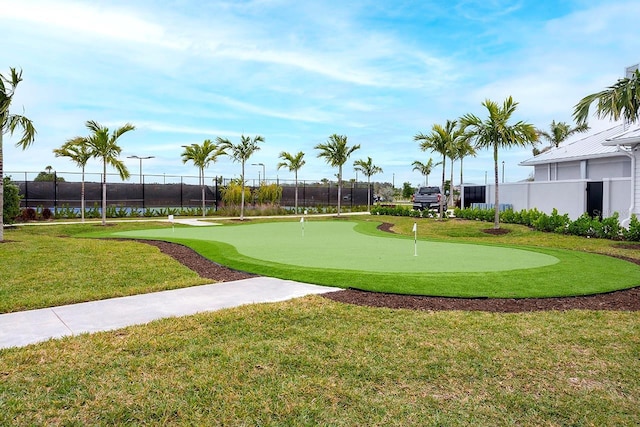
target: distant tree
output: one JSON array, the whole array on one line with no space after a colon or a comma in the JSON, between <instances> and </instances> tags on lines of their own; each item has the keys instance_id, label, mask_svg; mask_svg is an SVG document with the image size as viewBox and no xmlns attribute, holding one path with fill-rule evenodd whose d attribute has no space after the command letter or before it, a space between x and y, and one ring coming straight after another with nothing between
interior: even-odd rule
<instances>
[{"instance_id":1,"label":"distant tree","mask_svg":"<svg viewBox=\"0 0 640 427\"><path fill-rule=\"evenodd\" d=\"M425 163L416 160L412 164L413 168L412 170L420 172L425 178L425 186L428 186L428 178L432 171L433 167L441 164L441 162L433 163L433 159L429 157L429 160Z\"/></svg>"},{"instance_id":2,"label":"distant tree","mask_svg":"<svg viewBox=\"0 0 640 427\"><path fill-rule=\"evenodd\" d=\"M56 157L66 157L73 161L77 166L81 168L81 221L85 222L85 168L88 161L91 157L91 153L90 150L85 137L76 137L66 141L61 147L53 150Z\"/></svg>"},{"instance_id":3,"label":"distant tree","mask_svg":"<svg viewBox=\"0 0 640 427\"><path fill-rule=\"evenodd\" d=\"M608 117L617 121L621 118L630 123L638 122L640 118L640 71L636 69L627 77L619 80L613 85L602 91L587 96L580 100L574 108L573 118L579 125L588 123L589 110L592 103L597 101L596 114L598 118Z\"/></svg>"},{"instance_id":4,"label":"distant tree","mask_svg":"<svg viewBox=\"0 0 640 427\"><path fill-rule=\"evenodd\" d=\"M231 157L233 161L241 163L241 207L240 220L244 220L244 214L245 194L244 190L245 182L245 162L252 156L254 152L260 149L257 143L264 142L264 138L259 135L252 138L242 135L240 143L236 144L232 144L229 140L218 137L217 141L221 148L223 153Z\"/></svg>"},{"instance_id":5,"label":"distant tree","mask_svg":"<svg viewBox=\"0 0 640 427\"><path fill-rule=\"evenodd\" d=\"M294 155L288 152L282 151L279 156L283 161L277 164L277 169L284 167L288 168L290 172L294 172L295 180L295 195L294 199L295 211L296 215L298 212L298 170L306 163L303 158L305 154L301 151Z\"/></svg>"},{"instance_id":6,"label":"distant tree","mask_svg":"<svg viewBox=\"0 0 640 427\"><path fill-rule=\"evenodd\" d=\"M353 152L360 148L360 145L356 145L349 147L347 144L347 136L342 135L332 134L326 143L319 144L313 147L321 152L316 156L324 158L327 163L333 167L338 167L338 180L337 215L340 217L341 209L342 168L343 166Z\"/></svg>"},{"instance_id":7,"label":"distant tree","mask_svg":"<svg viewBox=\"0 0 640 427\"><path fill-rule=\"evenodd\" d=\"M515 146L525 146L534 144L537 139L537 134L533 125L525 122L519 121L513 124L508 124L519 103L513 101L512 97L508 97L504 102L502 107L488 99L482 104L488 111L489 117L484 121L472 114L467 114L461 118L461 122L475 140L477 148L492 149L493 153L495 178L495 206L494 229L499 229L499 186L498 153L499 148L509 148Z\"/></svg>"},{"instance_id":8,"label":"distant tree","mask_svg":"<svg viewBox=\"0 0 640 427\"><path fill-rule=\"evenodd\" d=\"M86 137L86 143L90 152L92 157L101 159L103 165L102 182L102 225L106 226L106 202L107 198L106 183L106 170L108 164L116 169L123 180L128 178L130 174L124 163L119 159L122 149L117 143L119 138L125 133L136 129L132 124L128 123L110 133L108 128L92 120L86 122L86 126L91 132L90 136Z\"/></svg>"},{"instance_id":9,"label":"distant tree","mask_svg":"<svg viewBox=\"0 0 640 427\"><path fill-rule=\"evenodd\" d=\"M38 174L34 179L34 182L53 182L54 180L58 182L65 182L65 179L62 177L58 177L55 172L40 171Z\"/></svg>"},{"instance_id":10,"label":"distant tree","mask_svg":"<svg viewBox=\"0 0 640 427\"><path fill-rule=\"evenodd\" d=\"M405 199L409 199L415 193L416 189L412 186L410 182L404 182L403 185L402 193L402 197Z\"/></svg>"},{"instance_id":11,"label":"distant tree","mask_svg":"<svg viewBox=\"0 0 640 427\"><path fill-rule=\"evenodd\" d=\"M3 208L4 202L3 155L3 135L8 133L12 136L16 129L20 128L23 132L21 137L15 145L25 150L35 139L36 131L31 120L24 116L11 113L9 109L17 86L22 80L22 71L17 72L15 68L10 68L10 75L7 77L0 73L0 243L4 240L4 223Z\"/></svg>"},{"instance_id":12,"label":"distant tree","mask_svg":"<svg viewBox=\"0 0 640 427\"><path fill-rule=\"evenodd\" d=\"M371 157L368 157L366 161L362 159L354 161L354 169L363 173L367 178L367 211L369 211L371 202L370 198L371 188L371 176L383 172L382 168L373 164Z\"/></svg>"},{"instance_id":13,"label":"distant tree","mask_svg":"<svg viewBox=\"0 0 640 427\"><path fill-rule=\"evenodd\" d=\"M199 185L201 186L202 216L206 216L205 189L205 177L204 170L208 167L210 163L215 162L219 155L223 154L219 146L211 141L210 139L205 139L202 144L194 143L188 146L183 146L184 150L181 155L183 164L184 164L190 161L198 168L199 174Z\"/></svg>"},{"instance_id":14,"label":"distant tree","mask_svg":"<svg viewBox=\"0 0 640 427\"><path fill-rule=\"evenodd\" d=\"M538 152L538 154L548 150L550 148L558 148L561 143L574 134L589 131L589 126L585 123L573 127L565 122L555 122L554 119L551 123L549 132L540 129L536 129L539 138L546 140L549 144L549 146Z\"/></svg>"}]
</instances>

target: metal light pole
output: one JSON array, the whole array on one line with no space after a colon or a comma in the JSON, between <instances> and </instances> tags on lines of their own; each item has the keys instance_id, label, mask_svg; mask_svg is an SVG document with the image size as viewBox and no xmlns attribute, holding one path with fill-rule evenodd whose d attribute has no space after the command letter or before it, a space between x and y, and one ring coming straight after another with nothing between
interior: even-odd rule
<instances>
[{"instance_id":1,"label":"metal light pole","mask_svg":"<svg viewBox=\"0 0 640 427\"><path fill-rule=\"evenodd\" d=\"M262 166L263 173L262 174L262 178L266 183L266 171L265 164L263 163L252 163L253 166ZM259 184L260 182L260 175L259 177Z\"/></svg>"},{"instance_id":2,"label":"metal light pole","mask_svg":"<svg viewBox=\"0 0 640 427\"><path fill-rule=\"evenodd\" d=\"M142 167L142 161L148 159L154 158L156 156L141 156L133 155L131 156L126 157L128 158L135 159L139 159L139 166L140 184L144 183L143 182Z\"/></svg>"},{"instance_id":3,"label":"metal light pole","mask_svg":"<svg viewBox=\"0 0 640 427\"><path fill-rule=\"evenodd\" d=\"M504 174L505 168L505 162L503 159L502 164L502 183L504 183L505 179L505 172Z\"/></svg>"}]
</instances>

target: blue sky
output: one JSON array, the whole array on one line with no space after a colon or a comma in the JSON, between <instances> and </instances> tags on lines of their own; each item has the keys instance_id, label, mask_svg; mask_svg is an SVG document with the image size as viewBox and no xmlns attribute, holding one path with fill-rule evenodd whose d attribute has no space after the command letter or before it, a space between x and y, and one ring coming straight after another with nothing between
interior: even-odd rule
<instances>
[{"instance_id":1,"label":"blue sky","mask_svg":"<svg viewBox=\"0 0 640 427\"><path fill-rule=\"evenodd\" d=\"M321 1L268 0L240 1L173 0L169 1L68 1L0 1L3 50L0 60L0 73L7 74L10 67L22 68L24 80L17 89L12 112L23 113L33 120L38 132L35 144L25 152L13 147L18 138L5 135L4 171L42 171L48 164L58 171L78 171L68 159L54 157L51 151L73 136L88 135L83 123L92 119L113 129L129 121L138 128L120 138L123 156L135 182L140 163L125 156L156 156L143 162L144 174L197 175L197 169L180 161L181 146L220 136L238 142L241 134L264 136L266 141L249 163L265 163L267 178L292 179L291 172L276 169L280 151L304 152L307 163L299 173L300 179L316 180L336 174L312 148L334 133L347 135L350 144L361 144L344 170L345 179L355 178L351 162L369 156L385 170L373 180L417 185L424 180L410 165L439 155L420 151L412 136L430 131L432 125L470 113L486 117L481 103L487 98L501 103L510 94L519 104L515 117L546 129L551 121L570 121L574 105L585 95L604 89L622 76L626 67L640 62L639 2L611 0L539 1L468 0L436 1L331 0ZM507 182L525 179L532 170L517 164L530 157L531 149L500 151ZM492 178L492 155L483 150L464 162L465 182L484 183L486 170ZM207 170L207 176L239 177L240 166L224 156ZM257 178L262 168L249 165L246 178ZM590 120L594 131L611 126L610 122ZM90 161L87 172L100 172L99 162ZM439 183L440 167L429 178ZM460 172L456 163L456 184Z\"/></svg>"}]
</instances>

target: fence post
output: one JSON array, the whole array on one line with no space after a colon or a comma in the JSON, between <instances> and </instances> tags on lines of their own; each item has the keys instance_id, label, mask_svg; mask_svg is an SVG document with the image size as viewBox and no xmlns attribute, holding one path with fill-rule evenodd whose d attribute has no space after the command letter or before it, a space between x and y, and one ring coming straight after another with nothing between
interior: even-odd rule
<instances>
[{"instance_id":1,"label":"fence post","mask_svg":"<svg viewBox=\"0 0 640 427\"><path fill-rule=\"evenodd\" d=\"M28 208L29 203L28 190L27 172L24 172L25 178L25 208Z\"/></svg>"}]
</instances>

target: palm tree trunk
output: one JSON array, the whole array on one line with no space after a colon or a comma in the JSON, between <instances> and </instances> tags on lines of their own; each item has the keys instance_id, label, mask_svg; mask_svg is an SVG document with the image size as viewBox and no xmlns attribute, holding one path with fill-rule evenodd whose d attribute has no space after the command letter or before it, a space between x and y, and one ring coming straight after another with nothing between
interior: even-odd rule
<instances>
[{"instance_id":1,"label":"palm tree trunk","mask_svg":"<svg viewBox=\"0 0 640 427\"><path fill-rule=\"evenodd\" d=\"M370 176L368 176L367 196L367 211L370 211L370 201L371 189L370 180Z\"/></svg>"},{"instance_id":2,"label":"palm tree trunk","mask_svg":"<svg viewBox=\"0 0 640 427\"><path fill-rule=\"evenodd\" d=\"M460 160L460 184L459 182L460 190L460 204L461 202L460 208L463 208L462 204L463 188L463 157L461 157Z\"/></svg>"},{"instance_id":3,"label":"palm tree trunk","mask_svg":"<svg viewBox=\"0 0 640 427\"><path fill-rule=\"evenodd\" d=\"M245 170L245 165L244 161L242 161L242 165L241 184L241 205L240 220L242 221L244 220L244 216L245 190L245 182L244 178Z\"/></svg>"},{"instance_id":4,"label":"palm tree trunk","mask_svg":"<svg viewBox=\"0 0 640 427\"><path fill-rule=\"evenodd\" d=\"M204 169L200 167L200 174L199 178L201 187L202 209L202 216L205 217L206 202L205 201L205 188L204 173Z\"/></svg>"},{"instance_id":5,"label":"palm tree trunk","mask_svg":"<svg viewBox=\"0 0 640 427\"><path fill-rule=\"evenodd\" d=\"M454 188L454 184L453 180L454 174L454 159L452 156L451 161L450 184L448 202L448 206L453 206Z\"/></svg>"},{"instance_id":6,"label":"palm tree trunk","mask_svg":"<svg viewBox=\"0 0 640 427\"><path fill-rule=\"evenodd\" d=\"M299 213L298 212L298 186L297 171L296 169L295 176L295 198L294 196L295 202L294 201L295 208L295 214Z\"/></svg>"},{"instance_id":7,"label":"palm tree trunk","mask_svg":"<svg viewBox=\"0 0 640 427\"><path fill-rule=\"evenodd\" d=\"M103 170L102 191L102 225L106 227L106 193L107 195L106 188L106 158L103 158Z\"/></svg>"},{"instance_id":8,"label":"palm tree trunk","mask_svg":"<svg viewBox=\"0 0 640 427\"><path fill-rule=\"evenodd\" d=\"M341 195L342 179L341 181L342 175L342 166L339 166L338 181L338 188L337 193L338 197L337 204L337 216L340 216L341 208Z\"/></svg>"},{"instance_id":9,"label":"palm tree trunk","mask_svg":"<svg viewBox=\"0 0 640 427\"><path fill-rule=\"evenodd\" d=\"M82 170L82 174L81 193L81 222L85 222L85 168L83 165Z\"/></svg>"},{"instance_id":10,"label":"palm tree trunk","mask_svg":"<svg viewBox=\"0 0 640 427\"><path fill-rule=\"evenodd\" d=\"M4 220L3 216L4 202L4 191L3 170L3 152L2 148L3 144L2 133L2 127L3 123L0 123L0 242L4 241Z\"/></svg>"},{"instance_id":11,"label":"palm tree trunk","mask_svg":"<svg viewBox=\"0 0 640 427\"><path fill-rule=\"evenodd\" d=\"M447 155L443 154L443 158L442 167L443 165L442 172L442 182L441 191L444 191L445 181L445 174L446 160L446 156ZM443 205L443 201L441 198L439 206L439 210L440 218L444 218Z\"/></svg>"},{"instance_id":12,"label":"palm tree trunk","mask_svg":"<svg viewBox=\"0 0 640 427\"><path fill-rule=\"evenodd\" d=\"M500 216L499 207L499 187L498 189L499 181L498 158L498 149L497 144L494 144L494 161L495 183L495 196L494 205L495 209L494 222L494 229L500 229L499 220Z\"/></svg>"}]
</instances>

